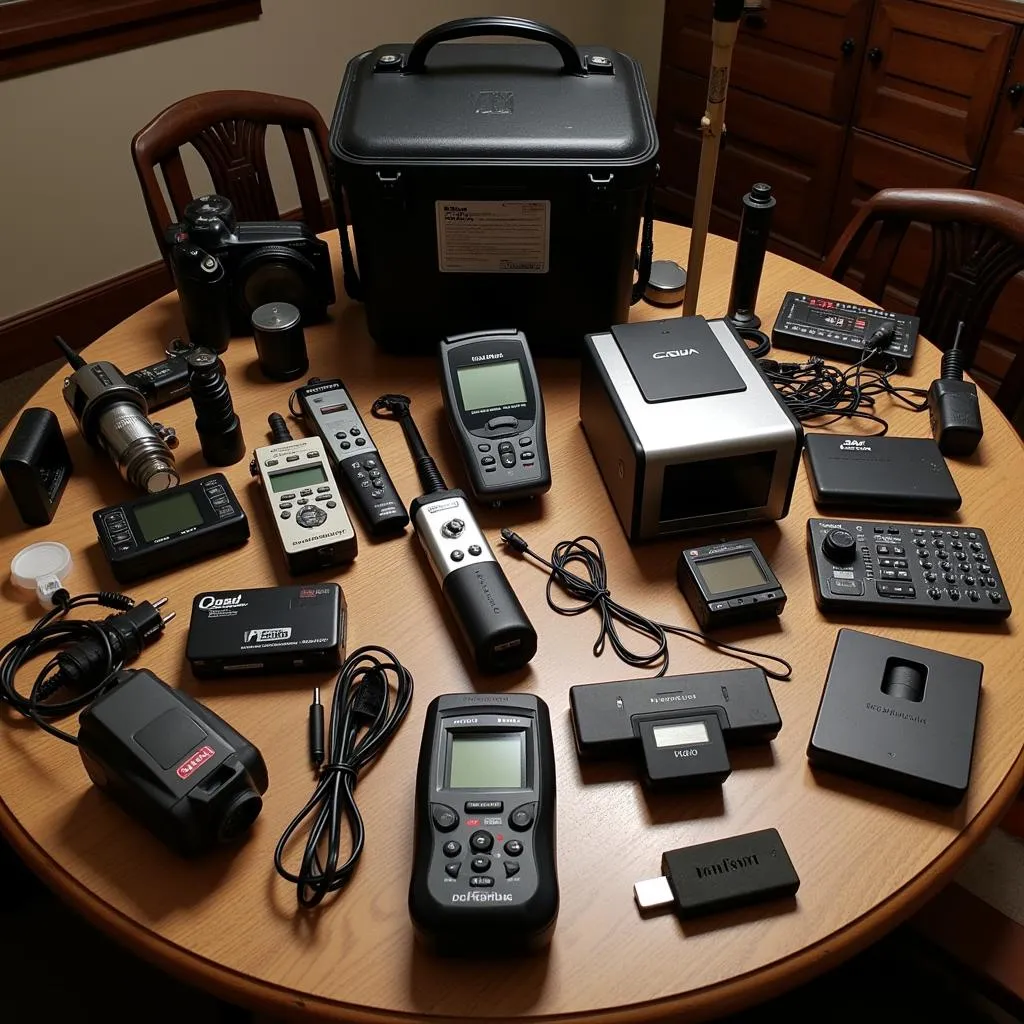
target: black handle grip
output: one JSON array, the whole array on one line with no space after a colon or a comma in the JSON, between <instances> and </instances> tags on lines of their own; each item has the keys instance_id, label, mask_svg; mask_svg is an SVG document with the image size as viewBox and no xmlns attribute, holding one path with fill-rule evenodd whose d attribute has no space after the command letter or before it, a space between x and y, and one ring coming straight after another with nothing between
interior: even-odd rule
<instances>
[{"instance_id":1,"label":"black handle grip","mask_svg":"<svg viewBox=\"0 0 1024 1024\"><path fill-rule=\"evenodd\" d=\"M414 44L403 69L405 73L416 74L424 72L427 54L436 44L449 40L478 36L511 36L533 40L549 44L557 50L563 61L563 71L568 74L583 75L587 73L576 48L570 39L555 28L534 20L508 16L491 16L457 19L441 24L422 34Z\"/></svg>"},{"instance_id":2,"label":"black handle grip","mask_svg":"<svg viewBox=\"0 0 1024 1024\"><path fill-rule=\"evenodd\" d=\"M843 40L840 48L842 53L847 56L852 54L856 48L856 40L852 37L848 37Z\"/></svg>"},{"instance_id":3,"label":"black handle grip","mask_svg":"<svg viewBox=\"0 0 1024 1024\"><path fill-rule=\"evenodd\" d=\"M1012 103L1017 103L1024 94L1024 82L1016 82L1008 88L1008 96Z\"/></svg>"},{"instance_id":4,"label":"black handle grip","mask_svg":"<svg viewBox=\"0 0 1024 1024\"><path fill-rule=\"evenodd\" d=\"M884 55L882 50L878 47L874 47L868 51L867 58L873 65L878 66L881 62Z\"/></svg>"}]
</instances>

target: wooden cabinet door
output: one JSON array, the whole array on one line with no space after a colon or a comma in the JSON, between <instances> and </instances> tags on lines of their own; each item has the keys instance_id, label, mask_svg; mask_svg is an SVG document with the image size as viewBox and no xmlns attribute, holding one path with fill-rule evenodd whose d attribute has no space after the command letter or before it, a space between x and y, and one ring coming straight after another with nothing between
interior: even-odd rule
<instances>
[{"instance_id":1,"label":"wooden cabinet door","mask_svg":"<svg viewBox=\"0 0 1024 1024\"><path fill-rule=\"evenodd\" d=\"M870 0L773 0L767 10L746 16L742 21L731 73L731 86L840 123L849 119L864 52ZM712 4L707 0L667 0L662 49L662 67L678 67L707 81L711 51L710 39Z\"/></svg>"},{"instance_id":2,"label":"wooden cabinet door","mask_svg":"<svg viewBox=\"0 0 1024 1024\"><path fill-rule=\"evenodd\" d=\"M1009 197L1024 203L1024 35L1018 44L1012 65L998 97L994 123L982 159L976 183L977 188Z\"/></svg>"},{"instance_id":3,"label":"wooden cabinet door","mask_svg":"<svg viewBox=\"0 0 1024 1024\"><path fill-rule=\"evenodd\" d=\"M1014 31L1010 24L909 0L878 0L867 44L866 63L860 80L855 125L862 129L968 165L977 164L999 87L1003 79Z\"/></svg>"},{"instance_id":4,"label":"wooden cabinet door","mask_svg":"<svg viewBox=\"0 0 1024 1024\"><path fill-rule=\"evenodd\" d=\"M756 181L771 183L778 202L773 215L772 239L781 239L807 256L822 256L842 154L845 133L843 127L736 89L730 92L727 109L727 130L717 169L714 205L728 223L738 218L743 196ZM685 216L692 211L701 141L699 126L706 94L705 80L669 67L662 74L658 126L660 142L661 184L658 201ZM713 220L713 230L723 223L723 217Z\"/></svg>"}]
</instances>

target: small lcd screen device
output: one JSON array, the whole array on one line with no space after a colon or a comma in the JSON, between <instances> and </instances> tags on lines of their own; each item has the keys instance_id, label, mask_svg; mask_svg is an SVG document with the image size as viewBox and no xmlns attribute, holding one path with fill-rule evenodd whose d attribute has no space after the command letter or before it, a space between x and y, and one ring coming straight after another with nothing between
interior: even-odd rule
<instances>
[{"instance_id":1,"label":"small lcd screen device","mask_svg":"<svg viewBox=\"0 0 1024 1024\"><path fill-rule=\"evenodd\" d=\"M766 743L777 735L782 723L764 672L760 667L716 672L576 685L569 689L572 719L578 754L584 759L633 758L642 750L647 784L656 787L721 784L731 771L726 745Z\"/></svg>"},{"instance_id":2,"label":"small lcd screen device","mask_svg":"<svg viewBox=\"0 0 1024 1024\"><path fill-rule=\"evenodd\" d=\"M160 493L118 505L102 508L92 514L101 548L117 581L124 583L141 579L245 543L250 535L249 522L224 475L216 473Z\"/></svg>"},{"instance_id":3,"label":"small lcd screen device","mask_svg":"<svg viewBox=\"0 0 1024 1024\"><path fill-rule=\"evenodd\" d=\"M440 373L445 409L467 471L471 493L476 500L489 503L530 497L546 492L552 484L546 441L543 398L526 338L522 332L510 329L479 332L448 337L440 344Z\"/></svg>"},{"instance_id":4,"label":"small lcd screen device","mask_svg":"<svg viewBox=\"0 0 1024 1024\"><path fill-rule=\"evenodd\" d=\"M702 629L706 630L780 615L786 603L785 592L754 540L746 539L684 549L680 555L677 566L678 585Z\"/></svg>"},{"instance_id":5,"label":"small lcd screen device","mask_svg":"<svg viewBox=\"0 0 1024 1024\"><path fill-rule=\"evenodd\" d=\"M539 946L549 939L557 915L559 899L555 852L555 767L549 713L546 704L535 695L517 694L453 694L436 697L427 709L417 774L415 844L409 899L410 914L420 936L443 950L481 955Z\"/></svg>"},{"instance_id":6,"label":"small lcd screen device","mask_svg":"<svg viewBox=\"0 0 1024 1024\"><path fill-rule=\"evenodd\" d=\"M863 358L867 342L881 327L892 326L894 333L887 345L867 362L871 364L884 363L887 358L894 360L898 368L905 371L910 368L917 343L919 318L828 298L788 292L784 299L772 331L772 344L778 347L853 362Z\"/></svg>"},{"instance_id":7,"label":"small lcd screen device","mask_svg":"<svg viewBox=\"0 0 1024 1024\"><path fill-rule=\"evenodd\" d=\"M48 409L35 407L24 410L0 458L0 470L21 518L26 525L35 526L45 525L51 522L72 472L72 465L68 451L57 417Z\"/></svg>"}]
</instances>

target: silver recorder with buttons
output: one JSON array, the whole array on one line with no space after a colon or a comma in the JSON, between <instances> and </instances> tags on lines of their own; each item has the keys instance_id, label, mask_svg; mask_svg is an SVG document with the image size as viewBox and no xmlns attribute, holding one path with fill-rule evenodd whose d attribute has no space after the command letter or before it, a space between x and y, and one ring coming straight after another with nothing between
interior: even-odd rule
<instances>
[{"instance_id":1,"label":"silver recorder with buttons","mask_svg":"<svg viewBox=\"0 0 1024 1024\"><path fill-rule=\"evenodd\" d=\"M323 443L319 438L299 438L255 449L251 470L260 482L288 563L289 571L294 575L351 561L357 555L357 541L351 520L338 492Z\"/></svg>"}]
</instances>

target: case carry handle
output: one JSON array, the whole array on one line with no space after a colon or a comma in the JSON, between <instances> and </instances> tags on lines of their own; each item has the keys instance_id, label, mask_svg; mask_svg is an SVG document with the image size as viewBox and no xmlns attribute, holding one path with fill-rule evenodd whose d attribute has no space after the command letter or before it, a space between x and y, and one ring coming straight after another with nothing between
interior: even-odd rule
<instances>
[{"instance_id":1,"label":"case carry handle","mask_svg":"<svg viewBox=\"0 0 1024 1024\"><path fill-rule=\"evenodd\" d=\"M564 73L575 75L586 75L587 71L576 48L570 39L555 28L534 20L508 16L488 16L457 19L441 24L425 32L416 40L402 69L404 73L419 74L425 71L427 54L436 44L449 40L478 36L513 36L546 43L554 47L562 57Z\"/></svg>"}]
</instances>

